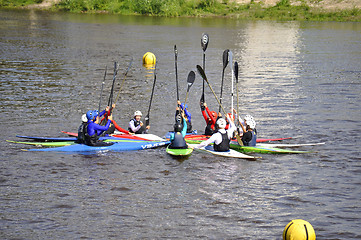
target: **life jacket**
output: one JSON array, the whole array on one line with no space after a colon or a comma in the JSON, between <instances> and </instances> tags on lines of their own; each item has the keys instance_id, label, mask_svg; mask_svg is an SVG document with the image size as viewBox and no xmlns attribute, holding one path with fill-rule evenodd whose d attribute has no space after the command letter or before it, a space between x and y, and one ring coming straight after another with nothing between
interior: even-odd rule
<instances>
[{"instance_id":1,"label":"life jacket","mask_svg":"<svg viewBox=\"0 0 361 240\"><path fill-rule=\"evenodd\" d=\"M187 133L192 133L192 126L191 121L190 123L187 119Z\"/></svg>"},{"instance_id":2,"label":"life jacket","mask_svg":"<svg viewBox=\"0 0 361 240\"><path fill-rule=\"evenodd\" d=\"M230 147L230 138L229 140L227 132L225 133L218 132L222 135L222 142L219 144L218 145L214 143L214 150L220 152L224 152L229 151Z\"/></svg>"},{"instance_id":3,"label":"life jacket","mask_svg":"<svg viewBox=\"0 0 361 240\"><path fill-rule=\"evenodd\" d=\"M81 143L79 144L85 143L85 135L87 131L88 122L84 122L79 126L78 130L78 134L76 142L75 140L76 143Z\"/></svg>"},{"instance_id":4,"label":"life jacket","mask_svg":"<svg viewBox=\"0 0 361 240\"><path fill-rule=\"evenodd\" d=\"M145 129L144 124L138 131L134 132L132 130L129 126L128 130L129 132L137 134L142 134L146 132L146 127ZM140 121L136 121L133 117L133 119L129 120L134 122L134 126L137 127L140 125Z\"/></svg>"},{"instance_id":5,"label":"life jacket","mask_svg":"<svg viewBox=\"0 0 361 240\"><path fill-rule=\"evenodd\" d=\"M214 129L211 121L210 120L205 129L205 135L211 136L212 135L215 133L215 129Z\"/></svg>"},{"instance_id":6,"label":"life jacket","mask_svg":"<svg viewBox=\"0 0 361 240\"><path fill-rule=\"evenodd\" d=\"M96 130L94 134L90 136L87 131L85 134L85 144L89 146L97 146L98 140L99 138L97 134L97 132Z\"/></svg>"},{"instance_id":7,"label":"life jacket","mask_svg":"<svg viewBox=\"0 0 361 240\"><path fill-rule=\"evenodd\" d=\"M175 132L174 134L174 138L169 146L169 148L174 149L184 149L188 148L188 147L185 140L184 139L184 138L181 133L182 132Z\"/></svg>"},{"instance_id":8,"label":"life jacket","mask_svg":"<svg viewBox=\"0 0 361 240\"><path fill-rule=\"evenodd\" d=\"M242 143L243 141L244 146L256 146L257 135L256 134L254 131L247 131L242 138Z\"/></svg>"}]
</instances>

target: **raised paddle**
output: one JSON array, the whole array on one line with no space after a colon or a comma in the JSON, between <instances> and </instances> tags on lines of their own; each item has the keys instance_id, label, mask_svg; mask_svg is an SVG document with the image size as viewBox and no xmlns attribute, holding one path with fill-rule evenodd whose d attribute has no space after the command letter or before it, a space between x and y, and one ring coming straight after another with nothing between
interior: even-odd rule
<instances>
[{"instance_id":1,"label":"raised paddle","mask_svg":"<svg viewBox=\"0 0 361 240\"><path fill-rule=\"evenodd\" d=\"M207 48L209 41L209 37L207 33L203 33L202 36L201 41L201 45L203 52L203 70L205 70L205 52ZM200 102L203 103L204 103L205 100L204 95L204 91L205 85L203 80L202 96L201 94L201 97Z\"/></svg>"},{"instance_id":2,"label":"raised paddle","mask_svg":"<svg viewBox=\"0 0 361 240\"><path fill-rule=\"evenodd\" d=\"M177 99L178 102L179 100L179 92L178 83L178 79L177 64L177 57L178 53L176 45L174 45L175 62L175 69L176 83Z\"/></svg>"},{"instance_id":3,"label":"raised paddle","mask_svg":"<svg viewBox=\"0 0 361 240\"><path fill-rule=\"evenodd\" d=\"M120 93L124 84L126 77L132 65L133 61L133 56L128 67L124 75L124 77L119 90L116 98L114 103L115 105L120 95Z\"/></svg>"},{"instance_id":4,"label":"raised paddle","mask_svg":"<svg viewBox=\"0 0 361 240\"><path fill-rule=\"evenodd\" d=\"M238 71L239 73L238 63L239 62L235 61L234 66L234 73L236 81L236 89L237 105L237 112L239 112L239 95L238 80Z\"/></svg>"},{"instance_id":5,"label":"raised paddle","mask_svg":"<svg viewBox=\"0 0 361 240\"><path fill-rule=\"evenodd\" d=\"M227 114L219 100L210 84L204 72L204 71L201 66L197 65L196 67L197 67L198 72L206 83L207 83L210 89L214 95L220 107L223 111L226 117L227 115Z\"/></svg>"},{"instance_id":6,"label":"raised paddle","mask_svg":"<svg viewBox=\"0 0 361 240\"><path fill-rule=\"evenodd\" d=\"M154 80L152 90L150 101L149 105L148 112L145 118L146 126L149 126L149 121L151 106L152 101L153 97L154 91L156 80L156 66L155 64L154 71Z\"/></svg>"},{"instance_id":7,"label":"raised paddle","mask_svg":"<svg viewBox=\"0 0 361 240\"><path fill-rule=\"evenodd\" d=\"M117 66L117 62L114 62L114 68L113 79L112 86L108 102L108 106L111 106L113 101L113 94L115 81L118 70Z\"/></svg>"},{"instance_id":8,"label":"raised paddle","mask_svg":"<svg viewBox=\"0 0 361 240\"><path fill-rule=\"evenodd\" d=\"M232 51L229 51L229 60L230 64L229 64L231 71L232 78L231 87L231 108L232 118L233 116L233 103L234 93L234 89L232 88L234 88L233 84L234 78L233 63L232 65L233 58L232 60L233 55Z\"/></svg>"},{"instance_id":9,"label":"raised paddle","mask_svg":"<svg viewBox=\"0 0 361 240\"><path fill-rule=\"evenodd\" d=\"M102 84L101 89L99 104L98 111L100 114L101 105L102 95L105 82L105 80L107 72L107 65L105 68L105 71Z\"/></svg>"},{"instance_id":10,"label":"raised paddle","mask_svg":"<svg viewBox=\"0 0 361 240\"><path fill-rule=\"evenodd\" d=\"M219 113L221 110L222 96L223 90L224 74L226 68L228 64L228 59L229 61L228 57L229 49L225 49L227 50L224 50L223 55L223 65L222 76L221 89L219 101Z\"/></svg>"},{"instance_id":11,"label":"raised paddle","mask_svg":"<svg viewBox=\"0 0 361 240\"><path fill-rule=\"evenodd\" d=\"M186 104L189 91L195 80L195 75L194 71L190 71L188 75L187 82L187 89L184 105L184 109Z\"/></svg>"}]
</instances>

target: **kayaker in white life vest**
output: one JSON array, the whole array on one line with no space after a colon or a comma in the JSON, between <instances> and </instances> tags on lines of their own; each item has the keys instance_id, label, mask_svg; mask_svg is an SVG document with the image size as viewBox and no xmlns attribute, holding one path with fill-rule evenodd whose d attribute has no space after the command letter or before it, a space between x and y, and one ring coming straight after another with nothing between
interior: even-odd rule
<instances>
[{"instance_id":1,"label":"kayaker in white life vest","mask_svg":"<svg viewBox=\"0 0 361 240\"><path fill-rule=\"evenodd\" d=\"M218 131L211 136L208 140L202 142L194 147L195 148L200 148L208 145L212 143L214 143L213 147L215 151L224 152L229 151L230 147L230 140L233 136L233 134L236 129L235 125L228 115L227 114L227 119L229 123L229 127L228 130L224 130L227 124L226 120L223 118L219 118L216 123L218 127Z\"/></svg>"},{"instance_id":2,"label":"kayaker in white life vest","mask_svg":"<svg viewBox=\"0 0 361 240\"><path fill-rule=\"evenodd\" d=\"M137 134L142 134L147 133L150 127L150 126L143 127L145 126L141 120L142 115L141 111L135 111L134 114L134 118L130 120L129 124L129 128L128 129L130 133Z\"/></svg>"}]
</instances>

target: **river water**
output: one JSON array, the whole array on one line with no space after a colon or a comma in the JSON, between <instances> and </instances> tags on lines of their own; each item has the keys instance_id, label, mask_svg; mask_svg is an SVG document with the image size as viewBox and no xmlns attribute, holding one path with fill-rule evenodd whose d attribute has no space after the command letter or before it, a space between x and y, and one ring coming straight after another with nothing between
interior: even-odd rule
<instances>
[{"instance_id":1,"label":"river water","mask_svg":"<svg viewBox=\"0 0 361 240\"><path fill-rule=\"evenodd\" d=\"M361 138L361 23L242 21L231 19L165 18L0 10L0 99L1 103L0 182L0 239L273 239L282 239L283 229L290 220L302 218L313 225L318 239L360 239L361 205L361 155L357 144ZM178 49L179 98L184 102L187 86L186 81L188 73L202 63L201 34L207 32L210 38L206 54L206 74L215 92L219 95L222 75L222 52L229 48L239 65L239 111L243 114L251 114L256 118L259 137L294 137L284 143L326 142L325 145L299 148L313 153L298 155L256 155L263 157L255 161L223 158L196 152L186 160L177 160L167 155L164 148L143 151L98 153L93 155L28 152L20 150L30 147L8 143L4 139L17 140L16 135L50 136L57 137L65 136L61 131L77 131L82 113L98 107L105 66L108 70L102 100L105 106L111 88L114 61L118 62L120 68L116 85L116 92L132 57L134 61L125 82L113 116L124 129L136 109L147 114L153 81L152 71L142 67L142 57L148 50L157 56L157 80L150 114L151 132L160 136L172 129L176 99L174 44ZM193 129L203 132L205 125L198 105L202 89L202 78L197 74L194 85L190 89L187 102L192 113ZM231 69L226 67L223 103L229 110L231 100ZM218 109L217 102L206 85L205 99L212 111Z\"/></svg>"}]
</instances>

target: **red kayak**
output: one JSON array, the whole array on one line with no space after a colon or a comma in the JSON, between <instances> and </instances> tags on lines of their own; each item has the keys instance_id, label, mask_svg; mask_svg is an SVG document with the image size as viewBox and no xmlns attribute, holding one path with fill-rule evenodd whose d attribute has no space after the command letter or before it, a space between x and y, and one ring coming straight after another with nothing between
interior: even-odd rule
<instances>
[{"instance_id":1,"label":"red kayak","mask_svg":"<svg viewBox=\"0 0 361 240\"><path fill-rule=\"evenodd\" d=\"M126 134L115 134L110 136L120 138L127 139L138 140L151 141L155 140L159 141L160 140L165 140L163 139L157 139L160 138L152 134L141 134L142 137L136 135ZM64 133L70 136L75 136L76 138L78 134L73 132L61 131Z\"/></svg>"},{"instance_id":2,"label":"red kayak","mask_svg":"<svg viewBox=\"0 0 361 240\"><path fill-rule=\"evenodd\" d=\"M203 141L208 139L211 136L203 135L190 134L185 136L185 139L192 140L199 140ZM257 138L257 143L267 142L272 141L280 141L290 139L292 139L292 137L288 137L286 138Z\"/></svg>"}]
</instances>

